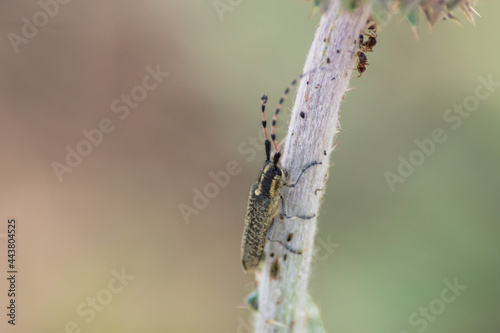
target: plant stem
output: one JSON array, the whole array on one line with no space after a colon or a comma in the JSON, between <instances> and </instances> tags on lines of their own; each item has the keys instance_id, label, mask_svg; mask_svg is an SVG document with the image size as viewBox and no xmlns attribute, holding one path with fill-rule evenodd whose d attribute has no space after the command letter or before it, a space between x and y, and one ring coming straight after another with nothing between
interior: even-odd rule
<instances>
[{"instance_id":1,"label":"plant stem","mask_svg":"<svg viewBox=\"0 0 500 333\"><path fill-rule=\"evenodd\" d=\"M280 213L275 219L276 226L272 238L282 240L292 247L304 251L301 255L292 253L276 242L268 242L266 249L266 256L259 287L259 307L256 317L255 332L323 332L322 328L307 329L311 303L307 290L314 250L314 239L321 198L326 187L327 173L330 163L330 154L337 129L339 107L348 86L353 67L358 37L362 32L371 13L371 5L362 5L352 12L341 11L341 0L332 0L330 6L323 14L302 72L306 73L314 69L322 68L304 77L299 86L285 143L282 164L283 169L288 171L287 182L295 181L303 168L311 162L318 161L323 164L309 168L304 174L295 188L284 188L283 195L287 215L315 215L314 219L280 219ZM291 233L292 241L286 242Z\"/></svg>"}]
</instances>

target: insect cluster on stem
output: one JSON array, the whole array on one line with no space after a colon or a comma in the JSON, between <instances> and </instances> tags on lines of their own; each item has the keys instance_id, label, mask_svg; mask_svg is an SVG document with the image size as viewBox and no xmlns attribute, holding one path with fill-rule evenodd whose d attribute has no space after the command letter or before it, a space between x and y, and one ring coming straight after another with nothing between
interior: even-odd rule
<instances>
[{"instance_id":1,"label":"insect cluster on stem","mask_svg":"<svg viewBox=\"0 0 500 333\"><path fill-rule=\"evenodd\" d=\"M359 35L358 40L358 45L359 51L355 53L357 60L357 67L355 68L360 75L356 77L361 77L366 70L366 66L368 65L367 58L364 52L373 52L373 49L377 42L376 38L377 36L377 26L371 17L367 22L365 30L362 34ZM365 37L368 37L366 41L365 42Z\"/></svg>"}]
</instances>

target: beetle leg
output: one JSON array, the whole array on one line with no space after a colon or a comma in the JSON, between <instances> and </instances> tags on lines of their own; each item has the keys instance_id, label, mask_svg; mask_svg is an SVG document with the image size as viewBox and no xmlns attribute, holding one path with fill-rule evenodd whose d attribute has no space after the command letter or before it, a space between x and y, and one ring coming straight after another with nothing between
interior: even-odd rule
<instances>
[{"instance_id":1,"label":"beetle leg","mask_svg":"<svg viewBox=\"0 0 500 333\"><path fill-rule=\"evenodd\" d=\"M322 162L312 162L303 169L301 171L296 181L292 184L285 184L282 186L291 187L295 187L299 181L304 172L309 168L315 165L322 164Z\"/></svg>"}]
</instances>

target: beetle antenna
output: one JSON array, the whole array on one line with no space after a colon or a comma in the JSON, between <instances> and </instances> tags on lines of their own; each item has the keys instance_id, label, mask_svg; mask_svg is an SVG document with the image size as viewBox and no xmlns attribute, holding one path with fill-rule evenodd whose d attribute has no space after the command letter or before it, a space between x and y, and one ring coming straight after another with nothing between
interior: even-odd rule
<instances>
[{"instance_id":1,"label":"beetle antenna","mask_svg":"<svg viewBox=\"0 0 500 333\"><path fill-rule=\"evenodd\" d=\"M267 131L267 122L265 116L265 107L268 100L268 96L264 94L261 98L262 102L261 108L262 110L262 124L264 132L265 138L265 143L266 161L270 161L271 143L268 138Z\"/></svg>"},{"instance_id":2,"label":"beetle antenna","mask_svg":"<svg viewBox=\"0 0 500 333\"><path fill-rule=\"evenodd\" d=\"M325 68L319 67L311 70L302 74L293 80L286 89L282 95L276 108L276 110L272 120L271 134L271 138L275 147L276 151L278 151L275 140L276 140L275 129L278 115L281 110L281 109L286 98L290 91L301 79L307 75L314 73L316 70Z\"/></svg>"}]
</instances>

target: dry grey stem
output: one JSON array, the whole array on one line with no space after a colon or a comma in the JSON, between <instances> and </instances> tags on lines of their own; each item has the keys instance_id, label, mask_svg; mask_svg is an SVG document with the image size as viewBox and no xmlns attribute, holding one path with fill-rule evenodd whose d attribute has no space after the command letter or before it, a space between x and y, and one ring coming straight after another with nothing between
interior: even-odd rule
<instances>
[{"instance_id":1,"label":"dry grey stem","mask_svg":"<svg viewBox=\"0 0 500 333\"><path fill-rule=\"evenodd\" d=\"M327 12L323 14L306 61L303 72L321 67L322 69L304 77L299 86L285 143L281 167L289 172L288 182L295 180L303 167L314 161L319 161L323 164L311 168L305 173L296 188L282 190L287 215L317 215L311 220L291 219L280 220L279 214L275 221L276 225L272 239L286 240L292 232L294 237L288 244L294 248L303 250L303 254L299 255L291 253L275 242L268 242L259 290L259 309L256 315L255 332L306 332L307 318L306 304L308 298L307 289L313 252L317 218L319 214L320 200L326 186L327 174L330 162L330 154L337 128L339 107L349 83L352 70L355 65L354 58L357 36L362 32L371 13L371 5L362 6L353 12L340 11L340 0L333 0ZM271 266L278 257L279 276L271 276ZM301 111L306 115L303 119L300 115ZM274 253L274 259L269 255Z\"/></svg>"}]
</instances>

